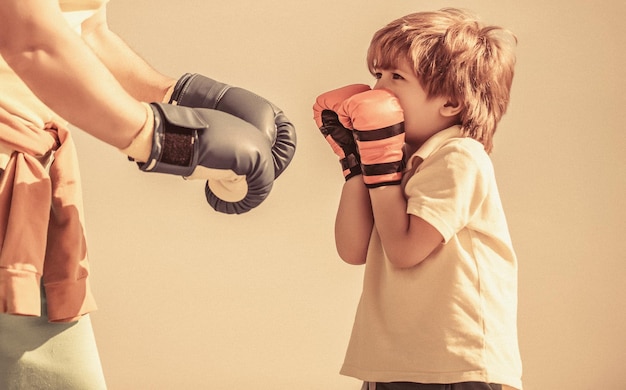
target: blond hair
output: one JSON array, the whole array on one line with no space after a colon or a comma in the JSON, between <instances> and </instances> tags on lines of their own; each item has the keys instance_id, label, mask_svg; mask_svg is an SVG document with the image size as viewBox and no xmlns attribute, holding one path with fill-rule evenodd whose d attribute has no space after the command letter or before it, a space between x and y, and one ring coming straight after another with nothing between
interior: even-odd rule
<instances>
[{"instance_id":1,"label":"blond hair","mask_svg":"<svg viewBox=\"0 0 626 390\"><path fill-rule=\"evenodd\" d=\"M375 74L377 69L396 69L401 61L406 61L413 66L419 80L429 97L446 96L463 107L460 115L461 125L465 135L480 141L489 153L493 147L493 135L502 116L506 111L510 98L510 90L514 73L515 57L514 50L517 40L514 34L504 28L482 24L477 18L468 12L453 8L447 8L438 11L413 13L393 21L375 33L371 41L367 56L367 64L371 73Z\"/></svg>"}]
</instances>

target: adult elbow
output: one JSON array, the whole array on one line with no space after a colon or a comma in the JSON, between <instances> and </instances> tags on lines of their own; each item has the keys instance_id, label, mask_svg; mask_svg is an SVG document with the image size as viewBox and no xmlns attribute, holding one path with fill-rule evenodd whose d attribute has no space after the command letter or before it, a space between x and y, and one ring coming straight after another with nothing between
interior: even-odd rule
<instances>
[{"instance_id":1,"label":"adult elbow","mask_svg":"<svg viewBox=\"0 0 626 390\"><path fill-rule=\"evenodd\" d=\"M59 20L53 14L59 6L54 2L27 2L11 1L0 8L0 53L8 63L7 58L18 57L25 53L36 51L42 46L54 39L54 34L58 29ZM58 14L62 20L60 12Z\"/></svg>"},{"instance_id":2,"label":"adult elbow","mask_svg":"<svg viewBox=\"0 0 626 390\"><path fill-rule=\"evenodd\" d=\"M4 34L0 40L0 54L6 63L16 72L24 68L31 66L33 59L41 53L50 51L50 47L49 34L38 25L29 20L25 20L22 24L12 24L11 30L9 34Z\"/></svg>"},{"instance_id":3,"label":"adult elbow","mask_svg":"<svg viewBox=\"0 0 626 390\"><path fill-rule=\"evenodd\" d=\"M19 39L10 39L10 35L8 36L0 36L0 54L6 63L10 65L15 63L19 61L23 54L26 50L25 42Z\"/></svg>"}]
</instances>

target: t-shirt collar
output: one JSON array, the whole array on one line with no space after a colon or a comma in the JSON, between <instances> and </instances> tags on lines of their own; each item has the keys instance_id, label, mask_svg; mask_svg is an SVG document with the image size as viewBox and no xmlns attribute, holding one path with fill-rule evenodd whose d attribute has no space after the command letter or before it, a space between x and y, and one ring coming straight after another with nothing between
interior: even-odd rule
<instances>
[{"instance_id":1,"label":"t-shirt collar","mask_svg":"<svg viewBox=\"0 0 626 390\"><path fill-rule=\"evenodd\" d=\"M417 151L411 155L407 162L406 169L408 170L412 168L415 162L415 158L419 158L417 162L419 164L436 151L449 139L462 137L463 135L460 125L456 125L438 132L425 141Z\"/></svg>"}]
</instances>

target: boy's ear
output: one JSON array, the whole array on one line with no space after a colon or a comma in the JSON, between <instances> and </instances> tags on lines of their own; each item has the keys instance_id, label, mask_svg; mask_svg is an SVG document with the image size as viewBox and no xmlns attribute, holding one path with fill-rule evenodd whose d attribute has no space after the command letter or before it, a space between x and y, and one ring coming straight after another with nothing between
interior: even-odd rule
<instances>
[{"instance_id":1,"label":"boy's ear","mask_svg":"<svg viewBox=\"0 0 626 390\"><path fill-rule=\"evenodd\" d=\"M460 103L455 101L456 100L449 99L445 101L445 102L440 108L440 114L445 117L450 117L458 115L461 111L462 111L463 107Z\"/></svg>"}]
</instances>

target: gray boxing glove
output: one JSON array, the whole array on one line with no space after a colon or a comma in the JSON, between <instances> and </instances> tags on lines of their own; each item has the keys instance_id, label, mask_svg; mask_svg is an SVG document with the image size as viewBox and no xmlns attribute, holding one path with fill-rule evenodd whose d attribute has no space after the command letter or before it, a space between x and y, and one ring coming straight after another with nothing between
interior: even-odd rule
<instances>
[{"instance_id":1,"label":"gray boxing glove","mask_svg":"<svg viewBox=\"0 0 626 390\"><path fill-rule=\"evenodd\" d=\"M241 182L236 184L238 195L232 197L233 192L221 187L224 180L208 180L205 189L205 193L208 203L217 211L229 214L239 214L249 211L265 200L271 190L274 179L274 172L269 142L253 125L239 118L217 110L183 107L159 103L151 103L150 107L154 115L154 131L152 135L150 155L145 161L137 164L142 171L179 175L188 178L238 178ZM220 196L226 192L230 196Z\"/></svg>"},{"instance_id":2,"label":"gray boxing glove","mask_svg":"<svg viewBox=\"0 0 626 390\"><path fill-rule=\"evenodd\" d=\"M191 107L200 107L214 109L228 113L249 122L262 132L270 142L276 178L286 169L293 157L296 147L296 133L293 125L279 108L259 95L244 89L228 85L198 74L187 73L181 77L175 85L169 103L177 105Z\"/></svg>"}]
</instances>

